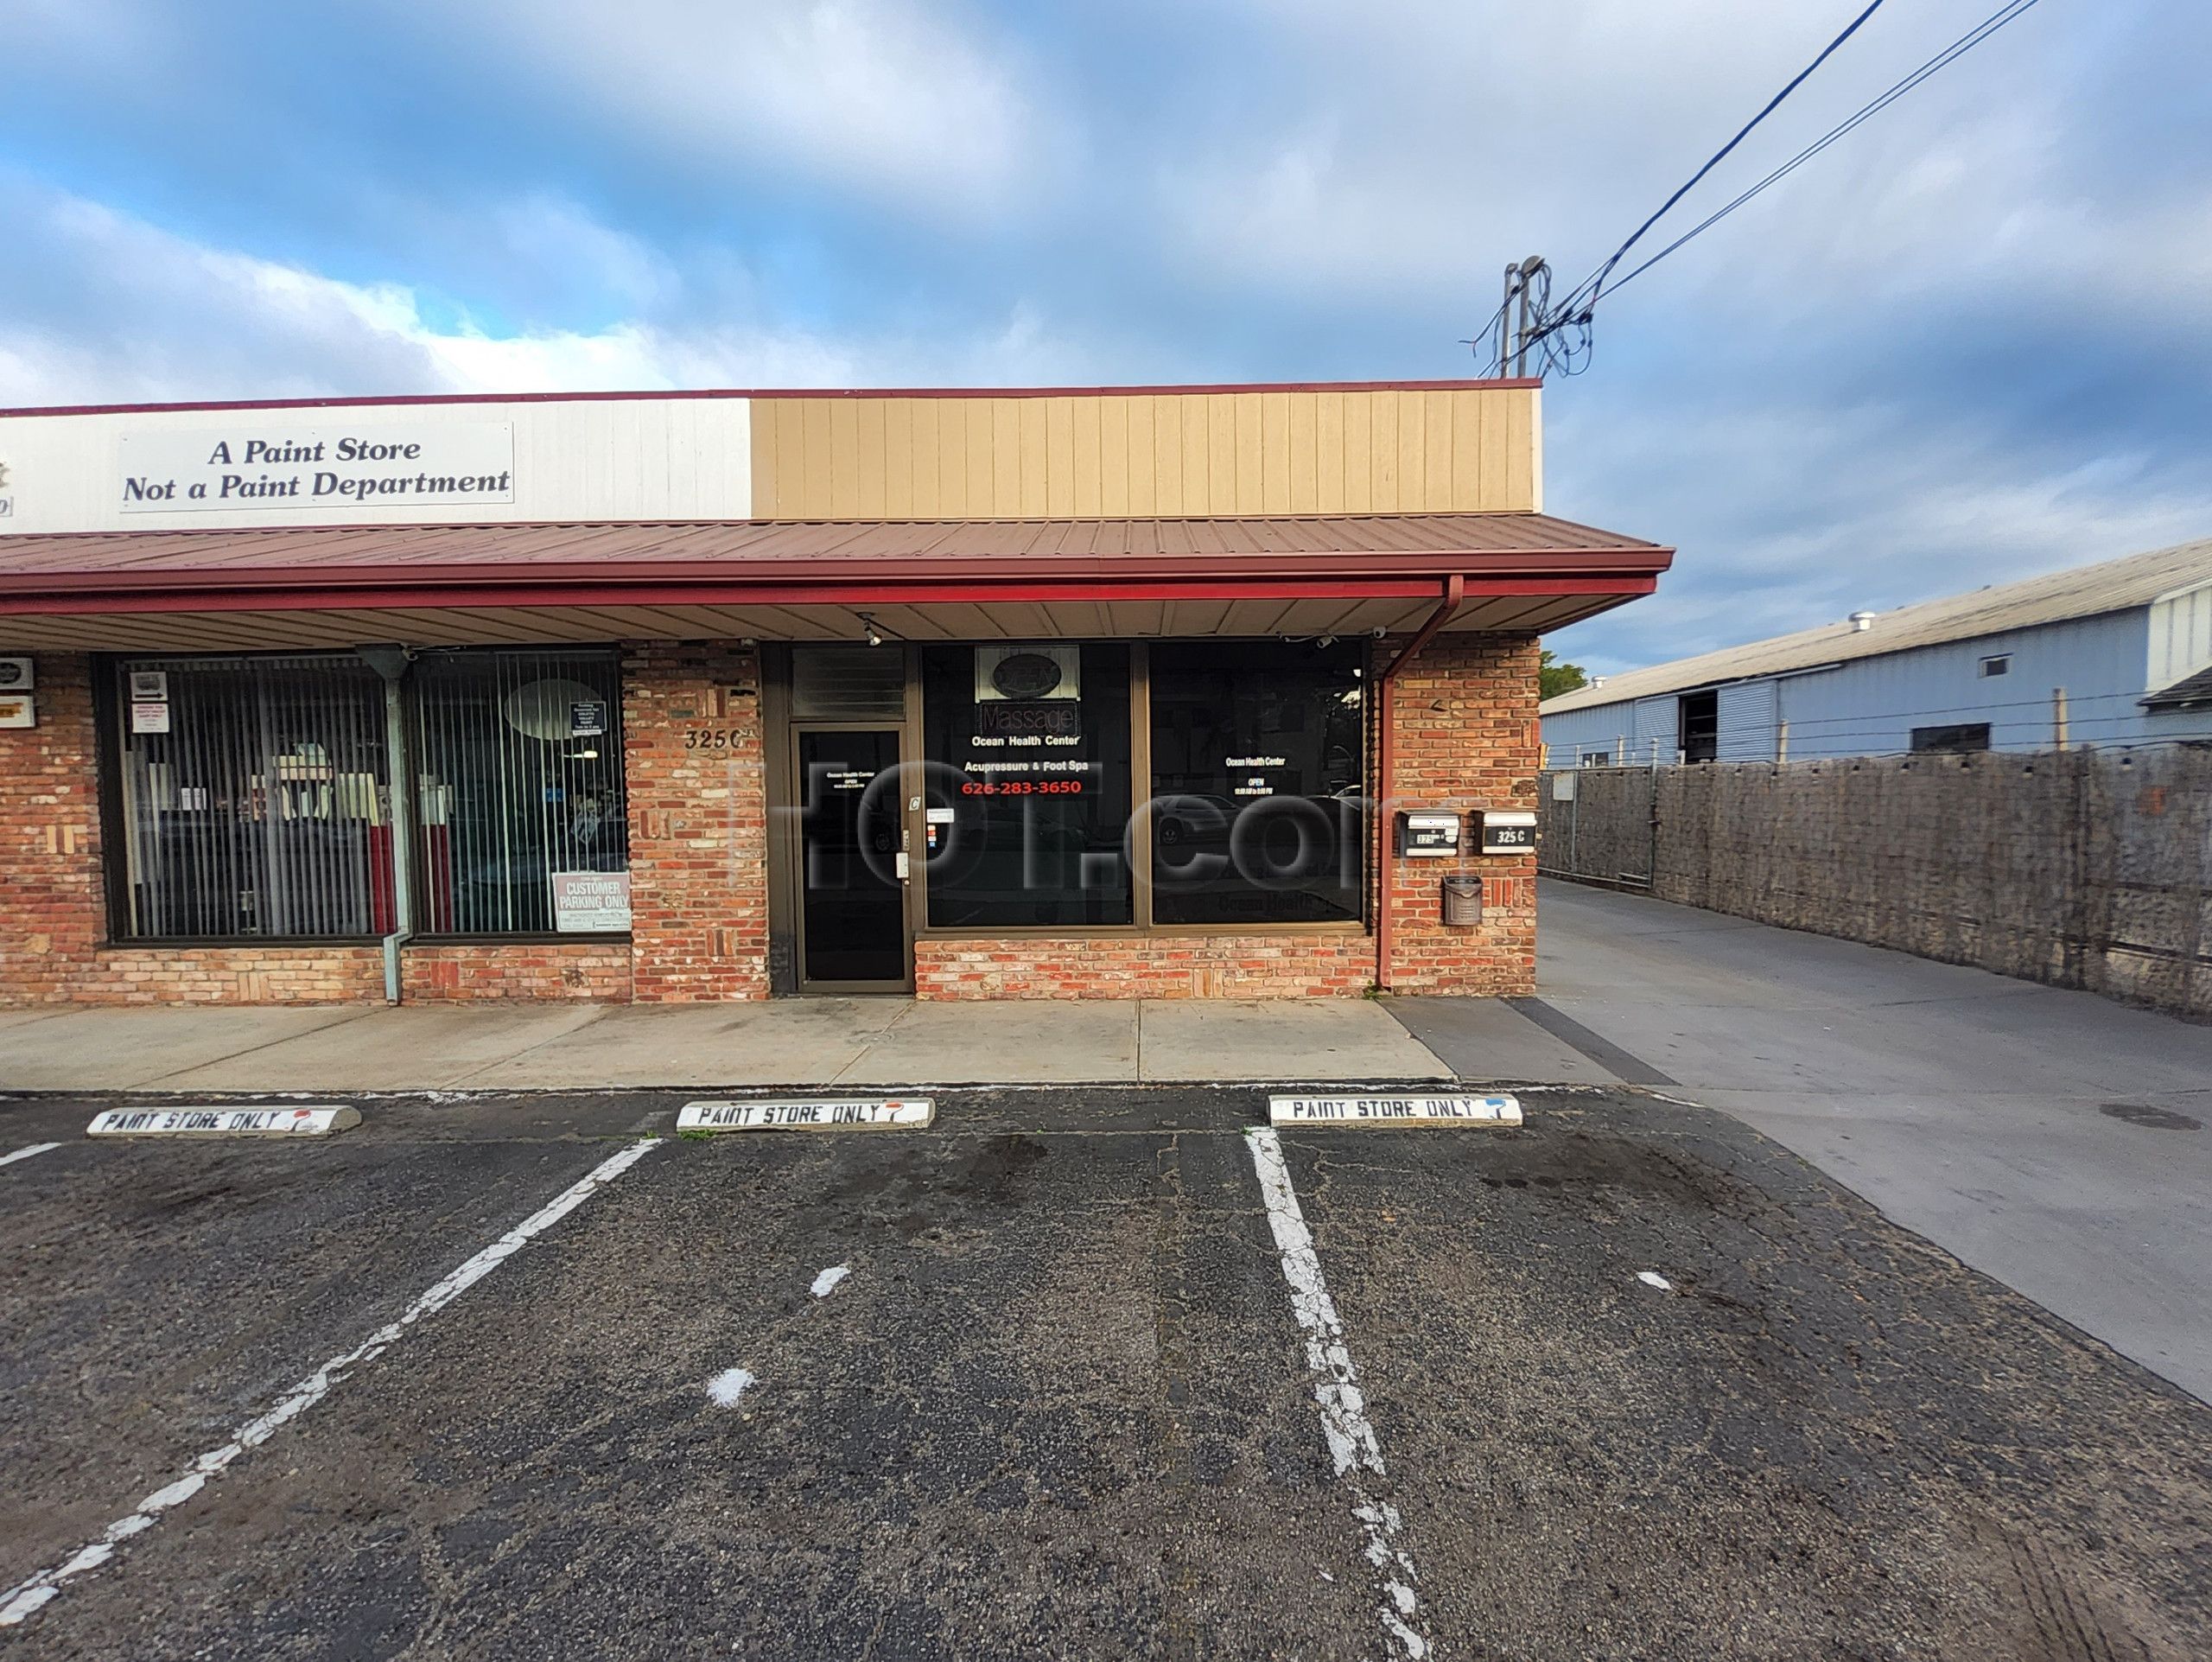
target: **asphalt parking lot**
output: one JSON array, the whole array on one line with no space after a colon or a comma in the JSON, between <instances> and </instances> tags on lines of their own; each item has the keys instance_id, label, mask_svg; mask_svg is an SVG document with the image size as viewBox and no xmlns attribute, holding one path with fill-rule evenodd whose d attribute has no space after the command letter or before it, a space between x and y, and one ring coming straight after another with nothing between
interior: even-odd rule
<instances>
[{"instance_id":1,"label":"asphalt parking lot","mask_svg":"<svg viewBox=\"0 0 2212 1662\"><path fill-rule=\"evenodd\" d=\"M0 1105L0 1152L58 1144L0 1168L0 1399L2 1649L53 1658L1194 1657L2197 1659L2212 1652L2212 1412L1905 1231L1736 1120L1630 1090L1527 1094L1520 1131L1251 1130L1264 1098L1244 1090L1142 1087L944 1092L930 1130L671 1137L677 1094L359 1099L365 1125L327 1142L89 1144L79 1134L101 1098Z\"/></svg>"}]
</instances>

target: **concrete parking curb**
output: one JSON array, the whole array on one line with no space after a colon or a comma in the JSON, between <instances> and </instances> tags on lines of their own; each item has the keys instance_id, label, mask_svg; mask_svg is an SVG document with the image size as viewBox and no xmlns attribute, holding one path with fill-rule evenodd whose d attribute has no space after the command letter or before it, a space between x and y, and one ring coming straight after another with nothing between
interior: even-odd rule
<instances>
[{"instance_id":1,"label":"concrete parking curb","mask_svg":"<svg viewBox=\"0 0 2212 1662\"><path fill-rule=\"evenodd\" d=\"M680 1109L676 1124L678 1133L725 1133L765 1130L822 1130L924 1129L934 1123L934 1101L925 1097L880 1099L764 1099L690 1102Z\"/></svg>"},{"instance_id":2,"label":"concrete parking curb","mask_svg":"<svg viewBox=\"0 0 2212 1662\"><path fill-rule=\"evenodd\" d=\"M1381 1095L1328 1094L1303 1096L1277 1095L1269 1097L1269 1121L1274 1125L1343 1125L1366 1129L1398 1127L1513 1128L1524 1124L1519 1101L1511 1095L1426 1094Z\"/></svg>"},{"instance_id":3,"label":"concrete parking curb","mask_svg":"<svg viewBox=\"0 0 2212 1662\"><path fill-rule=\"evenodd\" d=\"M200 1105L167 1109L115 1109L97 1113L86 1130L87 1137L290 1137L329 1136L359 1125L362 1117L357 1109L344 1105L264 1108L237 1105Z\"/></svg>"}]
</instances>

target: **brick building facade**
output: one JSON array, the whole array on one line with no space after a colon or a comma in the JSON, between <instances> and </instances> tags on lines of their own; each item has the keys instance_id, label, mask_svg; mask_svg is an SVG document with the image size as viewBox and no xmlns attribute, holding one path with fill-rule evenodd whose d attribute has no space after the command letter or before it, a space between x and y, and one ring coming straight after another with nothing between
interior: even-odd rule
<instances>
[{"instance_id":1,"label":"brick building facade","mask_svg":"<svg viewBox=\"0 0 2212 1662\"><path fill-rule=\"evenodd\" d=\"M1496 382L1436 386L751 398L744 422L725 404L646 401L697 453L630 455L591 400L321 410L72 411L0 416L0 456L54 489L27 532L0 537L0 1005L750 1000L804 991L908 990L919 998L1285 997L1529 991L1535 964L1534 850L1482 852L1483 818L1535 808L1537 632L1649 590L1668 551L1538 513L1532 387ZM101 498L114 435L332 427L342 417L436 441L455 422L474 448L512 444L515 501L476 524L442 506L353 507L342 525L269 509L122 515ZM618 502L553 483L559 448L597 443ZM1456 849L1400 846L1408 810L1465 826ZM1444 877L1479 879L1479 912L1446 920ZM750 474L717 473L717 447L741 446Z\"/></svg>"}]
</instances>

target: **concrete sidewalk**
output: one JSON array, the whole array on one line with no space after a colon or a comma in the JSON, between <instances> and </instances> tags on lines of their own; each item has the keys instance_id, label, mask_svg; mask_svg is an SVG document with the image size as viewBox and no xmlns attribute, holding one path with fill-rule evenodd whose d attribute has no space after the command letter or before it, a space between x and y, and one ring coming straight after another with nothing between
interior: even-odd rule
<instances>
[{"instance_id":1,"label":"concrete sidewalk","mask_svg":"<svg viewBox=\"0 0 2212 1662\"><path fill-rule=\"evenodd\" d=\"M2212 1390L2212 1028L2097 997L1628 895L1548 881L1541 885L1539 997L1517 1009L1577 1047L1595 1075L1673 1092L1733 1113L1963 1259L2209 1401ZM1461 1001L1408 1000L1395 1007L1419 1037L1448 1060L1465 1063L1490 1052L1478 1023L1497 1018Z\"/></svg>"},{"instance_id":2,"label":"concrete sidewalk","mask_svg":"<svg viewBox=\"0 0 2212 1662\"><path fill-rule=\"evenodd\" d=\"M502 1005L335 1008L67 1009L0 1012L0 1090L130 1090L241 1092L807 1086L911 1086L982 1083L1103 1083L1297 1080L1371 1082L1452 1078L1452 1070L1376 1004L1367 1001L928 1003L880 997L784 999L764 1003L677 1006Z\"/></svg>"}]
</instances>

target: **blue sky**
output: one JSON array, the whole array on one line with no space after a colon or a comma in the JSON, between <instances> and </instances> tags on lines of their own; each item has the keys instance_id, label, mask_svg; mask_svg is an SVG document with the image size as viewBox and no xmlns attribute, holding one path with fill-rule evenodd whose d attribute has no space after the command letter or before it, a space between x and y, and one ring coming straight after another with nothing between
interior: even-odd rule
<instances>
[{"instance_id":1,"label":"blue sky","mask_svg":"<svg viewBox=\"0 0 2212 1662\"><path fill-rule=\"evenodd\" d=\"M327 0L321 6L179 0L16 0L0 127L0 404L563 388L1362 379L1460 376L1506 262L1538 252L1580 278L1859 8L1856 0L1063 0L1054 5L887 0ZM2212 532L2212 8L2183 0L2044 0L2015 24L1605 304L1590 372L1546 389L1548 507L1681 549L1662 595L1560 635L1562 654L1607 671ZM1991 11L1997 0L1891 0L1687 207L1717 205Z\"/></svg>"}]
</instances>

